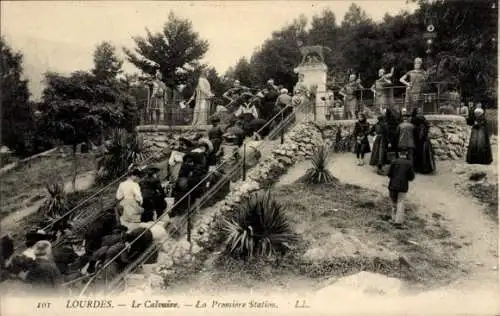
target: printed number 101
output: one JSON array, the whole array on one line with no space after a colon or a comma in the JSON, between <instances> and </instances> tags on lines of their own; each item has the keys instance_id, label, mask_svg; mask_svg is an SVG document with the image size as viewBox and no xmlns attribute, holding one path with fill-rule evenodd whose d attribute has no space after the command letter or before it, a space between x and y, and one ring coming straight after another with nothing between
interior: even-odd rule
<instances>
[{"instance_id":1,"label":"printed number 101","mask_svg":"<svg viewBox=\"0 0 500 316\"><path fill-rule=\"evenodd\" d=\"M50 302L40 302L37 304L37 308L50 308L51 304Z\"/></svg>"}]
</instances>

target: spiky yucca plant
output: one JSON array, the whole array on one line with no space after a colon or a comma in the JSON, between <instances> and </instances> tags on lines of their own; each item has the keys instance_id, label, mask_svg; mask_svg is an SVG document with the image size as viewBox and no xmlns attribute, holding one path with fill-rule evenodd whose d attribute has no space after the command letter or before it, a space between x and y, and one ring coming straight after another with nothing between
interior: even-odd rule
<instances>
[{"instance_id":1,"label":"spiky yucca plant","mask_svg":"<svg viewBox=\"0 0 500 316\"><path fill-rule=\"evenodd\" d=\"M328 149L326 145L322 145L314 149L312 157L311 156L312 167L306 171L306 173L303 178L304 182L310 184L323 184L335 182L336 178L332 176L328 169L327 170Z\"/></svg>"},{"instance_id":2,"label":"spiky yucca plant","mask_svg":"<svg viewBox=\"0 0 500 316\"><path fill-rule=\"evenodd\" d=\"M251 257L270 257L274 255L281 254L293 248L293 244L298 240L297 236L293 231L283 211L283 206L274 199L269 191L252 193L252 195L244 200L238 209L231 217L223 219L222 231L225 237L226 251L233 255L246 258Z\"/></svg>"},{"instance_id":3,"label":"spiky yucca plant","mask_svg":"<svg viewBox=\"0 0 500 316\"><path fill-rule=\"evenodd\" d=\"M110 141L106 148L106 152L98 163L97 181L101 182L105 182L116 178L124 174L132 164L139 164L147 159L148 155L146 153L143 140L137 133L129 133L123 129L117 129L112 132Z\"/></svg>"},{"instance_id":4,"label":"spiky yucca plant","mask_svg":"<svg viewBox=\"0 0 500 316\"><path fill-rule=\"evenodd\" d=\"M49 183L47 183L46 188L49 194L44 202L39 209L43 215L46 219L50 219L57 218L64 214L67 210L67 204L66 195L64 189L64 183L61 181L52 181Z\"/></svg>"}]
</instances>

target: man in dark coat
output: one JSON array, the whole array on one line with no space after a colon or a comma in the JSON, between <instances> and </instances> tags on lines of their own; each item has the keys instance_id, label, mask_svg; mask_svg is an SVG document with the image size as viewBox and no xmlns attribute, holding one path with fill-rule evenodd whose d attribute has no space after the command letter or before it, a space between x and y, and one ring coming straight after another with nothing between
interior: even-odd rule
<instances>
[{"instance_id":1,"label":"man in dark coat","mask_svg":"<svg viewBox=\"0 0 500 316\"><path fill-rule=\"evenodd\" d=\"M409 183L414 179L415 175L411 161L408 158L408 152L401 152L402 156L393 160L388 171L388 177L390 178L388 188L390 197L392 204L392 221L395 227L399 229L403 228L405 206L404 204L407 193L409 189Z\"/></svg>"},{"instance_id":2,"label":"man in dark coat","mask_svg":"<svg viewBox=\"0 0 500 316\"><path fill-rule=\"evenodd\" d=\"M141 215L141 222L149 222L154 220L154 213L156 212L157 217L161 216L165 210L166 206L165 200L166 196L160 181L157 176L159 169L151 167L145 170L147 176L139 183L143 199L143 205L144 211Z\"/></svg>"}]
</instances>

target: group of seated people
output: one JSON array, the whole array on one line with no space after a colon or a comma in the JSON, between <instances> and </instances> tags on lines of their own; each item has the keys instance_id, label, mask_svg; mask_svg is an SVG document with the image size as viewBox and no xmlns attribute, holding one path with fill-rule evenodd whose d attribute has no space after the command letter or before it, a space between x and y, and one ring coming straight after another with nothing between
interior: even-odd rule
<instances>
[{"instance_id":1,"label":"group of seated people","mask_svg":"<svg viewBox=\"0 0 500 316\"><path fill-rule=\"evenodd\" d=\"M140 227L131 230L120 224L117 219L115 209L113 208L106 211L96 220L90 224L83 236L78 236L69 226L61 232L54 232L43 230L37 230L27 233L25 237L25 250L19 254L14 254L13 241L8 235L3 237L1 241L2 259L2 281L10 280L23 285L19 290L23 293L60 293L66 290L63 284L71 285L72 281L81 281L73 284L80 285L88 279L84 278L110 262L106 272L108 278L116 275L123 270L153 244L153 234L148 228ZM150 260L155 260L154 255ZM102 276L96 279L102 280Z\"/></svg>"}]
</instances>

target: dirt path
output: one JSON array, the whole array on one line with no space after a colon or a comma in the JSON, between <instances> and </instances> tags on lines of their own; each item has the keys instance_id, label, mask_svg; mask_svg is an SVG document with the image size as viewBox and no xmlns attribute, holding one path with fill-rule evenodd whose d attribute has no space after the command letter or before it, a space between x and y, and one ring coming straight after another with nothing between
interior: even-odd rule
<instances>
[{"instance_id":1,"label":"dirt path","mask_svg":"<svg viewBox=\"0 0 500 316\"><path fill-rule=\"evenodd\" d=\"M33 203L29 203L30 198L23 202L24 206L16 211L11 213L0 221L0 232L4 233L9 232L17 225L17 223L27 216L37 211L45 199L39 200ZM76 183L76 191L88 189L94 182L94 171L90 172L87 172L77 176ZM65 191L68 193L73 192L72 181L65 182ZM34 192L30 196L35 196L38 192Z\"/></svg>"},{"instance_id":2,"label":"dirt path","mask_svg":"<svg viewBox=\"0 0 500 316\"><path fill-rule=\"evenodd\" d=\"M467 280L462 280L454 285L469 288L485 287L490 289L497 286L498 278L498 225L484 214L479 204L457 192L453 185L456 176L452 171L457 162L438 162L438 174L429 176L423 175L418 175L411 185L408 195L408 199L417 205L419 214L425 217L437 213L443 216L447 227L457 241L469 241L469 246L457 250L457 256L462 267L470 272ZM361 167L356 165L354 154L340 154L330 157L329 168L333 175L343 182L361 186L387 194L387 177L376 174L373 168L367 165ZM298 171L291 172L284 181L289 182L301 176L299 171L309 167L305 162L293 168Z\"/></svg>"}]
</instances>

